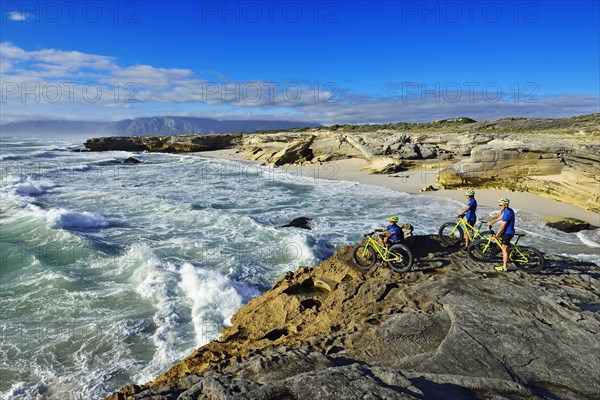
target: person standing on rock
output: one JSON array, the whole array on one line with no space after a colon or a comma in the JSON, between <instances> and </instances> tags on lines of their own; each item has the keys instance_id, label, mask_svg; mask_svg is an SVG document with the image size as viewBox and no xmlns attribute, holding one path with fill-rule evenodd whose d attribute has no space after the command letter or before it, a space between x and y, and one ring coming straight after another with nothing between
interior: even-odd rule
<instances>
[{"instance_id":1,"label":"person standing on rock","mask_svg":"<svg viewBox=\"0 0 600 400\"><path fill-rule=\"evenodd\" d=\"M503 265L494 267L498 271L505 272L507 271L508 257L508 246L515 233L514 223L515 225L515 213L510 207L509 209L510 199L503 198L498 201L499 207L501 207L501 214L496 218L489 222L491 226L497 222L502 221L498 231L492 238L495 239L500 238L502 243Z\"/></svg>"},{"instance_id":2,"label":"person standing on rock","mask_svg":"<svg viewBox=\"0 0 600 400\"><path fill-rule=\"evenodd\" d=\"M385 228L377 229L373 232L388 232L383 235L377 236L377 241L385 247L387 247L390 241L394 242L402 240L400 236L402 233L401 228L396 224L400 219L396 216L391 216L389 219L390 224Z\"/></svg>"},{"instance_id":3,"label":"person standing on rock","mask_svg":"<svg viewBox=\"0 0 600 400\"><path fill-rule=\"evenodd\" d=\"M473 225L475 224L477 217L476 219L477 202L474 197L476 192L473 190L467 190L464 195L468 198L467 202L467 206L460 212L455 216L459 218L465 217L468 224ZM469 238L473 231L471 230L470 232L466 232L465 239L465 250L469 245Z\"/></svg>"}]
</instances>

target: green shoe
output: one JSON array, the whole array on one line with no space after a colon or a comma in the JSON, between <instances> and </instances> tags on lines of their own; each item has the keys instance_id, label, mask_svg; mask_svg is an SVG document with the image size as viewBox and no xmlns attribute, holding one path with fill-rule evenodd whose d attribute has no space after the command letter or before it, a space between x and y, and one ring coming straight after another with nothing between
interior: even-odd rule
<instances>
[{"instance_id":1,"label":"green shoe","mask_svg":"<svg viewBox=\"0 0 600 400\"><path fill-rule=\"evenodd\" d=\"M495 269L496 271L503 272L507 272L506 268L505 270L503 266L496 266Z\"/></svg>"}]
</instances>

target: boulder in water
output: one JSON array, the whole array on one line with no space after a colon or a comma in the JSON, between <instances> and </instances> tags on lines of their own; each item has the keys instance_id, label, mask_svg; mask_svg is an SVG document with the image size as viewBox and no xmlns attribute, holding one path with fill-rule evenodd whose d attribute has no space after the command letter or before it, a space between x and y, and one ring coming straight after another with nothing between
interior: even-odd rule
<instances>
[{"instance_id":1,"label":"boulder in water","mask_svg":"<svg viewBox=\"0 0 600 400\"><path fill-rule=\"evenodd\" d=\"M311 218L304 217L294 218L291 222L281 227L295 227L305 229L310 229L309 223L310 219Z\"/></svg>"},{"instance_id":2,"label":"boulder in water","mask_svg":"<svg viewBox=\"0 0 600 400\"><path fill-rule=\"evenodd\" d=\"M123 164L137 164L141 163L141 161L136 159L132 157L129 157L123 161Z\"/></svg>"},{"instance_id":3,"label":"boulder in water","mask_svg":"<svg viewBox=\"0 0 600 400\"><path fill-rule=\"evenodd\" d=\"M590 223L579 219L566 217L564 218L545 216L545 224L550 227L563 232L570 233L578 232L582 230L586 230L590 228Z\"/></svg>"}]
</instances>

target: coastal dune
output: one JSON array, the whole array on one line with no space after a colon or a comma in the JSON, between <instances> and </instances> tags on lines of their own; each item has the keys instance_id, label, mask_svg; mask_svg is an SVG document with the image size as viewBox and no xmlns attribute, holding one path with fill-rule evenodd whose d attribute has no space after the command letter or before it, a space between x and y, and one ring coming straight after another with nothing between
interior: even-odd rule
<instances>
[{"instance_id":1,"label":"coastal dune","mask_svg":"<svg viewBox=\"0 0 600 400\"><path fill-rule=\"evenodd\" d=\"M108 400L133 399L306 399L310 398L329 399L395 398L418 399L479 398L596 398L600 392L600 383L597 379L600 323L597 312L600 283L595 265L549 255L545 272L536 276L512 270L508 275L494 273L491 264L468 261L464 253L441 246L434 236L416 236L412 246L417 260L413 272L399 275L384 265L365 272L359 270L352 264L351 247L340 248L332 257L313 268L302 267L281 277L270 290L248 302L233 316L231 326L222 330L220 338L200 348L148 384L129 386L110 396Z\"/></svg>"}]
</instances>

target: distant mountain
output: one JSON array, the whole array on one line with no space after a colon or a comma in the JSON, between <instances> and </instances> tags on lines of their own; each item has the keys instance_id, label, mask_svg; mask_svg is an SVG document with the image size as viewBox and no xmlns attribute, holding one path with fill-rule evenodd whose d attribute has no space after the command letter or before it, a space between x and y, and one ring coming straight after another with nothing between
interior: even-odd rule
<instances>
[{"instance_id":1,"label":"distant mountain","mask_svg":"<svg viewBox=\"0 0 600 400\"><path fill-rule=\"evenodd\" d=\"M22 135L41 136L59 134L95 134L106 131L107 123L101 122L72 121L50 120L35 120L33 121L27 121L17 122L0 125L0 134L5 135Z\"/></svg>"},{"instance_id":2,"label":"distant mountain","mask_svg":"<svg viewBox=\"0 0 600 400\"><path fill-rule=\"evenodd\" d=\"M48 120L16 122L0 125L0 134L5 135L20 135L24 134L36 136L62 134L89 134L107 136L173 135L182 134L220 133L229 132L252 132L262 130L282 130L295 128L320 126L320 124L311 122L256 120L220 120L204 118L184 117L151 117L130 119L113 122L95 122Z\"/></svg>"},{"instance_id":3,"label":"distant mountain","mask_svg":"<svg viewBox=\"0 0 600 400\"><path fill-rule=\"evenodd\" d=\"M204 118L178 117L149 117L118 121L110 124L108 128L111 134L118 135L134 136L141 135L164 135L187 134L217 133L230 132L252 132L260 130L277 130L304 127L311 127L318 126L321 124L306 122L280 121L256 120L219 120Z\"/></svg>"}]
</instances>

